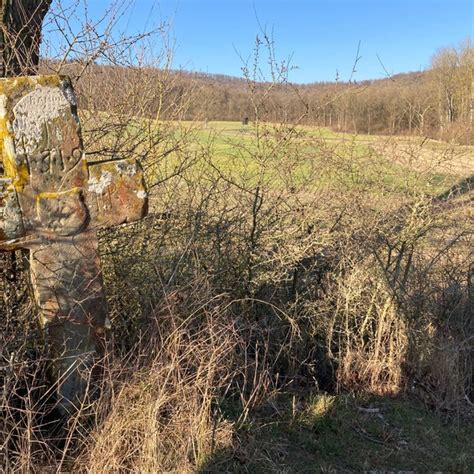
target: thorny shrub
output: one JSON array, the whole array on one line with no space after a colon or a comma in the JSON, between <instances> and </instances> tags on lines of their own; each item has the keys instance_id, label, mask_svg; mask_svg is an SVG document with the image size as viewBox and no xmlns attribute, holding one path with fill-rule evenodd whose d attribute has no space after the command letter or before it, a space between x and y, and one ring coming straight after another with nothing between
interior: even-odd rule
<instances>
[{"instance_id":1,"label":"thorny shrub","mask_svg":"<svg viewBox=\"0 0 474 474\"><path fill-rule=\"evenodd\" d=\"M289 64L275 62L273 41L266 33L256 44L255 61L243 67L255 120L232 137L209 130L206 123L179 121L194 90L182 90L162 121L161 107L174 92L168 51L158 58L159 70L133 63L127 70L60 63L81 74L77 81L88 157L136 157L143 164L150 193L150 214L143 222L101 232L101 253L114 331L101 389L68 420L58 420L47 376L47 362L34 321L35 310L26 296L27 284L20 269L2 278L3 316L0 349L0 468L25 471L39 469L120 472L194 471L216 448L232 446L234 432L252 410L278 391L302 390L350 391L383 394L413 393L439 412L462 415L472 405L473 275L470 233L466 218L470 185L469 179L442 195L438 175L387 160L390 144L369 146L350 136L337 142L296 122L268 122L265 105L272 102L274 92L284 87L301 99L288 80ZM258 59L266 51L271 61L270 78L264 82ZM417 149L426 164L425 148ZM118 79L122 80L119 94L115 93Z\"/></svg>"}]
</instances>

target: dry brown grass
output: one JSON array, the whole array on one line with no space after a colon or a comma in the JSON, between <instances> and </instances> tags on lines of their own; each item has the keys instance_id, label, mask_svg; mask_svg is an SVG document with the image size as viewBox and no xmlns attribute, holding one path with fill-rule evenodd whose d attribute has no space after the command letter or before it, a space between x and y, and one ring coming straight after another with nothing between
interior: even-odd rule
<instances>
[{"instance_id":1,"label":"dry brown grass","mask_svg":"<svg viewBox=\"0 0 474 474\"><path fill-rule=\"evenodd\" d=\"M202 299L202 295L195 295L199 300L194 302L194 311L188 306L180 308L178 292L165 296L163 307L157 308L154 316L156 323L149 326L145 340L130 354L134 364L128 368L125 378L123 364L114 364L122 381L113 390L107 400L103 421L93 430L86 444L86 451L74 464L79 467L86 466L93 472L192 472L214 448L224 446L231 441L232 427L221 421L214 411L216 401L229 385L237 337L231 319L216 299L213 303ZM116 379L113 370L109 377Z\"/></svg>"}]
</instances>

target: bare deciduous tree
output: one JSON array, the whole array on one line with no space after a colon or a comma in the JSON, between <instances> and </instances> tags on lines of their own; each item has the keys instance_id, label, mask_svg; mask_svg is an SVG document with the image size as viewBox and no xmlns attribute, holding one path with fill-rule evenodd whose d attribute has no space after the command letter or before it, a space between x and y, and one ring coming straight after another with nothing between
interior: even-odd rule
<instances>
[{"instance_id":1,"label":"bare deciduous tree","mask_svg":"<svg viewBox=\"0 0 474 474\"><path fill-rule=\"evenodd\" d=\"M52 0L0 0L0 74L2 77L20 75L29 75L34 73L39 61L39 49L41 38L41 26L44 18L51 4Z\"/></svg>"}]
</instances>

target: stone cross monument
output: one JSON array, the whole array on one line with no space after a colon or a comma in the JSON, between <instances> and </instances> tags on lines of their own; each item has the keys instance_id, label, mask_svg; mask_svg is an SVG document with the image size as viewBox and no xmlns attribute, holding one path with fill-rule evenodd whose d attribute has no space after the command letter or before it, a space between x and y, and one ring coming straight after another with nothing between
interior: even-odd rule
<instances>
[{"instance_id":1,"label":"stone cross monument","mask_svg":"<svg viewBox=\"0 0 474 474\"><path fill-rule=\"evenodd\" d=\"M104 338L107 327L107 310L99 259L97 231L101 228L136 221L146 215L147 195L140 166L133 160L127 160L87 163L85 159L74 91L68 78L57 76L20 76L0 80L0 250L7 251L26 249L30 252L29 262L33 292L45 338L53 356L53 379L57 382L59 406L65 411L84 394L91 368L104 352Z\"/></svg>"},{"instance_id":2,"label":"stone cross monument","mask_svg":"<svg viewBox=\"0 0 474 474\"><path fill-rule=\"evenodd\" d=\"M31 76L0 80L0 149L4 175L0 179L0 250L28 249L30 253L30 271L35 300L40 314L40 321L56 361L54 365L55 377L60 383L60 393L63 406L83 392L83 385L89 381L81 380L80 367L88 368L95 359L103 353L103 337L107 325L106 306L99 260L97 232L101 227L117 225L141 219L146 211L147 196L140 167L134 160L112 161L88 164L84 157L73 89L67 78L56 76Z\"/></svg>"}]
</instances>

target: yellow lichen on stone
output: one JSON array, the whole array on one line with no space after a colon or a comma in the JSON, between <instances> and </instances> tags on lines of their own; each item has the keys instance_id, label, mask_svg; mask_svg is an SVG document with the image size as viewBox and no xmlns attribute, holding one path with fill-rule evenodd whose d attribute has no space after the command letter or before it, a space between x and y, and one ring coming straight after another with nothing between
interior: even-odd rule
<instances>
[{"instance_id":1,"label":"yellow lichen on stone","mask_svg":"<svg viewBox=\"0 0 474 474\"><path fill-rule=\"evenodd\" d=\"M14 141L13 137L8 128L8 120L3 111L5 110L3 105L5 100L5 96L0 96L0 152L5 176L12 179L12 186L18 191L22 191L23 187L28 183L29 177L28 167L27 167L26 163L17 163L16 159Z\"/></svg>"},{"instance_id":2,"label":"yellow lichen on stone","mask_svg":"<svg viewBox=\"0 0 474 474\"><path fill-rule=\"evenodd\" d=\"M7 107L8 99L6 95L2 94L0 97L0 151L5 177L12 179L12 185L15 189L22 188L22 173L24 175L24 170L18 170L16 164L13 137L9 130L8 123L8 114ZM26 170L26 174L28 174L28 170Z\"/></svg>"},{"instance_id":3,"label":"yellow lichen on stone","mask_svg":"<svg viewBox=\"0 0 474 474\"><path fill-rule=\"evenodd\" d=\"M48 192L38 193L35 197L36 201L36 205L38 206L41 200L50 199L56 199L60 197L67 196L71 196L79 194L82 192L82 188L76 187L66 191L58 192Z\"/></svg>"},{"instance_id":4,"label":"yellow lichen on stone","mask_svg":"<svg viewBox=\"0 0 474 474\"><path fill-rule=\"evenodd\" d=\"M11 78L0 78L0 94L11 97L20 93L23 95L25 90L33 90L36 86L57 87L64 81L69 81L68 76L50 75L46 75L44 76L26 76Z\"/></svg>"}]
</instances>

